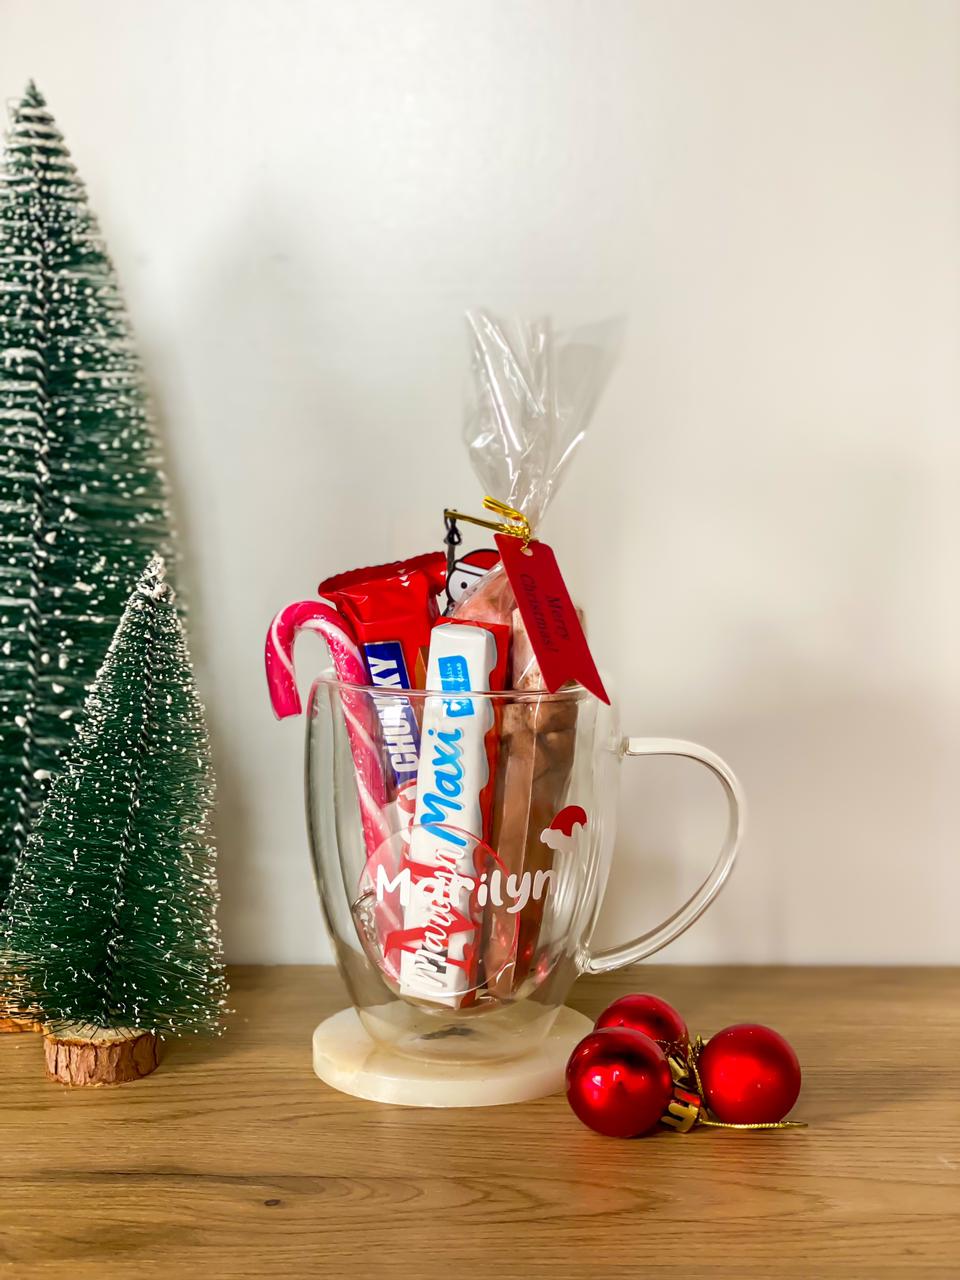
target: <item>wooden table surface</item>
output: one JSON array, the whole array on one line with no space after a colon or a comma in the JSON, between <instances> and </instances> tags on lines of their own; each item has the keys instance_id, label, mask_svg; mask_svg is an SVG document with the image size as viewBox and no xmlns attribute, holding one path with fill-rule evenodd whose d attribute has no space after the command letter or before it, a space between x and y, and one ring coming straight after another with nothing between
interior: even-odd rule
<instances>
[{"instance_id":1,"label":"wooden table surface","mask_svg":"<svg viewBox=\"0 0 960 1280\"><path fill-rule=\"evenodd\" d=\"M625 990L653 990L677 1005L703 1034L744 1019L773 1024L794 1043L804 1068L804 1088L795 1114L811 1122L808 1130L759 1133L700 1131L629 1141L603 1139L579 1125L562 1096L506 1108L448 1112L384 1107L335 1094L311 1074L310 1034L317 1021L345 1003L336 973L316 968L243 968L232 971L235 1014L222 1041L171 1043L159 1072L143 1081L109 1090L71 1090L44 1081L38 1036L0 1035L2 1138L0 1174L0 1274L20 1277L268 1277L560 1278L667 1275L849 1277L960 1276L960 1014L957 970L690 968L651 966L577 984L570 1003L592 1015Z\"/></svg>"}]
</instances>

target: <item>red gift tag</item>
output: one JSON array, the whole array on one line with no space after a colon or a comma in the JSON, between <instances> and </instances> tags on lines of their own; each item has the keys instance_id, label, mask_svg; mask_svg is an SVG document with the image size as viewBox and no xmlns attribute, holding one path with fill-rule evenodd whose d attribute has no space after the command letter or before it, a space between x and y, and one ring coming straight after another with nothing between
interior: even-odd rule
<instances>
[{"instance_id":1,"label":"red gift tag","mask_svg":"<svg viewBox=\"0 0 960 1280\"><path fill-rule=\"evenodd\" d=\"M525 547L522 538L497 533L495 541L548 691L554 692L567 682L577 681L606 704L609 700L587 644L586 638L551 548L542 542L533 540Z\"/></svg>"}]
</instances>

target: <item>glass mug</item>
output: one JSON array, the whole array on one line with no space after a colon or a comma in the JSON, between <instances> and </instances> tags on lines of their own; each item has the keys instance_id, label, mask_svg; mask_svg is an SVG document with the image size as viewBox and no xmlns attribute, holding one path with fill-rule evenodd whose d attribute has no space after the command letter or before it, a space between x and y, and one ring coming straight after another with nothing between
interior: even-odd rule
<instances>
[{"instance_id":1,"label":"glass mug","mask_svg":"<svg viewBox=\"0 0 960 1280\"><path fill-rule=\"evenodd\" d=\"M724 762L703 747L683 741L621 737L616 711L577 686L552 694L518 691L441 693L348 685L328 672L312 685L307 721L306 783L310 840L321 902L342 977L365 1030L379 1046L412 1058L467 1062L516 1058L536 1047L546 1037L575 979L582 973L601 973L644 959L683 933L711 903L731 871L743 829L744 803L738 781ZM626 756L678 756L698 761L719 779L729 807L728 829L711 871L693 895L661 925L620 946L601 951L590 946L610 867L615 827L617 770ZM416 797L418 758L428 751L437 763L429 792ZM439 710L457 715L448 734L433 729ZM470 738L457 739L468 723L474 746L481 740L484 752L470 759Z\"/></svg>"}]
</instances>

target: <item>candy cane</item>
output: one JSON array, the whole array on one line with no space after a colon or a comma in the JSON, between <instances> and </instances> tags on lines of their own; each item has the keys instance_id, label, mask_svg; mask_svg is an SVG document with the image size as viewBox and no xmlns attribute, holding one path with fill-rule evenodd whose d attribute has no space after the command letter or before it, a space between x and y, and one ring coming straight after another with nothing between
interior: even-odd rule
<instances>
[{"instance_id":1,"label":"candy cane","mask_svg":"<svg viewBox=\"0 0 960 1280\"><path fill-rule=\"evenodd\" d=\"M272 707L278 719L302 713L302 705L296 681L293 653L294 644L299 631L310 630L321 635L327 644L338 677L347 683L364 685L368 683L366 669L358 647L342 617L329 606L313 599L291 604L277 614L271 624L265 644L265 666Z\"/></svg>"},{"instance_id":2,"label":"candy cane","mask_svg":"<svg viewBox=\"0 0 960 1280\"><path fill-rule=\"evenodd\" d=\"M268 631L265 647L265 666L272 707L278 719L300 714L302 705L296 681L293 650L297 635L305 629L319 634L326 642L338 678L349 685L367 685L368 679L365 664L359 649L345 621L335 610L318 601L302 601L288 606L276 615ZM362 822L368 858L372 858L392 833L385 816L387 796L381 755L371 734L372 710L364 695L344 689L340 695L350 741L359 796Z\"/></svg>"}]
</instances>

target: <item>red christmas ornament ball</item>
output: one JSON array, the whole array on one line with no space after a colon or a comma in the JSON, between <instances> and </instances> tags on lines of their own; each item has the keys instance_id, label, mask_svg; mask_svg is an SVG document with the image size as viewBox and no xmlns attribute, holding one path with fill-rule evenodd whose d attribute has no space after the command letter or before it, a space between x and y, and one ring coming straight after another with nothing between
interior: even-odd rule
<instances>
[{"instance_id":1,"label":"red christmas ornament ball","mask_svg":"<svg viewBox=\"0 0 960 1280\"><path fill-rule=\"evenodd\" d=\"M568 1062L566 1073L567 1097L574 1112L586 1126L606 1136L627 1138L645 1134L656 1126L672 1095L673 1083L670 1068L663 1050L648 1036L627 1027L611 1027L589 1033L575 1048Z\"/></svg>"},{"instance_id":2,"label":"red christmas ornament ball","mask_svg":"<svg viewBox=\"0 0 960 1280\"><path fill-rule=\"evenodd\" d=\"M689 1037L687 1025L675 1008L654 994L638 993L622 997L612 1003L600 1016L594 1026L598 1029L612 1027L626 1027L642 1032L668 1051L677 1046L686 1047Z\"/></svg>"},{"instance_id":3,"label":"red christmas ornament ball","mask_svg":"<svg viewBox=\"0 0 960 1280\"><path fill-rule=\"evenodd\" d=\"M773 1029L757 1024L739 1024L727 1028L710 1038L700 1053L697 1064L706 1103L718 1120L731 1124L775 1123L783 1119L795 1104L801 1088L801 1069L796 1053L787 1041Z\"/></svg>"}]
</instances>

